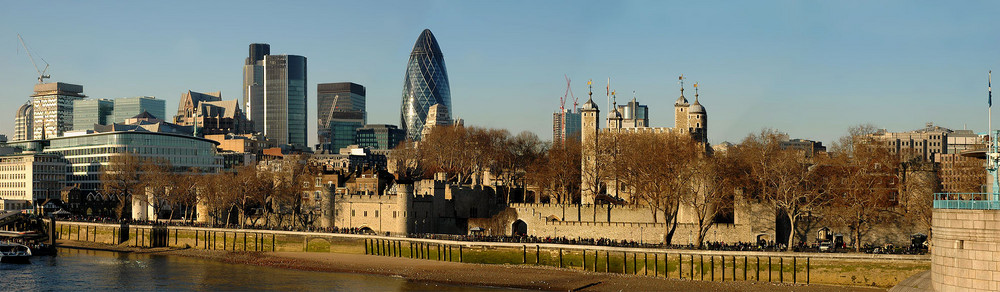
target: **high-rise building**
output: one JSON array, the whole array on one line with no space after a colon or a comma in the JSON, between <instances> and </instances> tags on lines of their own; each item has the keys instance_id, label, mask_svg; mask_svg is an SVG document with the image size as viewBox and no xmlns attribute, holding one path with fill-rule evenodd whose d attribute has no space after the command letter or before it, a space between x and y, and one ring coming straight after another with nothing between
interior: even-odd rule
<instances>
[{"instance_id":1,"label":"high-rise building","mask_svg":"<svg viewBox=\"0 0 1000 292\"><path fill-rule=\"evenodd\" d=\"M268 44L254 43L249 45L249 56L246 58L243 70L244 75L243 82L243 103L245 107L244 111L249 119L254 122L254 131L259 132L263 132L263 122L264 110L263 106L264 92L264 56L270 55L270 47Z\"/></svg>"},{"instance_id":2,"label":"high-rise building","mask_svg":"<svg viewBox=\"0 0 1000 292\"><path fill-rule=\"evenodd\" d=\"M326 128L327 132L325 134L328 138L327 142L318 144L316 150L325 153L337 153L342 148L346 147L355 143L357 129L364 126L363 112L354 111L334 111L331 115Z\"/></svg>"},{"instance_id":3,"label":"high-rise building","mask_svg":"<svg viewBox=\"0 0 1000 292\"><path fill-rule=\"evenodd\" d=\"M407 132L407 138L417 140L421 138L428 112L433 104L441 104L450 111L454 111L452 106L447 72L443 55L436 39L429 29L425 29L418 38L413 48L408 62L404 80L400 118L400 127ZM450 115L444 119L451 120Z\"/></svg>"},{"instance_id":4,"label":"high-rise building","mask_svg":"<svg viewBox=\"0 0 1000 292\"><path fill-rule=\"evenodd\" d=\"M639 104L635 97L631 101L624 105L619 105L618 108L622 115L622 128L649 127L648 112L648 105Z\"/></svg>"},{"instance_id":5,"label":"high-rise building","mask_svg":"<svg viewBox=\"0 0 1000 292\"><path fill-rule=\"evenodd\" d=\"M344 141L349 140L354 141L354 133L350 132L345 136L338 137L333 135L345 133L346 128L334 129L332 123L335 119L339 123L349 122L355 125L359 120L362 125L366 124L366 101L365 97L366 91L364 86L349 82L325 83L317 85L317 99L318 143L317 150L324 150L336 152L338 148L334 148L330 141L337 140ZM354 121L345 121L353 117ZM333 143L338 145L343 143Z\"/></svg>"},{"instance_id":6,"label":"high-rise building","mask_svg":"<svg viewBox=\"0 0 1000 292\"><path fill-rule=\"evenodd\" d=\"M568 139L574 139L578 142L580 138L581 118L580 111L574 112L570 109L565 109L561 112L557 112L553 113L553 143L563 143Z\"/></svg>"},{"instance_id":7,"label":"high-rise building","mask_svg":"<svg viewBox=\"0 0 1000 292\"><path fill-rule=\"evenodd\" d=\"M113 120L108 123L124 123L126 119L128 119L143 113L143 112L147 112L157 118L165 120L165 101L151 96L141 96L137 97L133 97L117 98L113 99L114 106L113 115Z\"/></svg>"},{"instance_id":8,"label":"high-rise building","mask_svg":"<svg viewBox=\"0 0 1000 292\"><path fill-rule=\"evenodd\" d=\"M17 110L15 120L15 133L12 141L28 140L32 140L33 134L32 128L33 120L33 107L30 100L25 103Z\"/></svg>"},{"instance_id":9,"label":"high-rise building","mask_svg":"<svg viewBox=\"0 0 1000 292\"><path fill-rule=\"evenodd\" d=\"M82 94L83 90L83 86L58 82L35 85L32 100L33 117L32 134L32 139L47 139L61 136L64 132L72 130L73 126L73 101L87 97Z\"/></svg>"},{"instance_id":10,"label":"high-rise building","mask_svg":"<svg viewBox=\"0 0 1000 292\"><path fill-rule=\"evenodd\" d=\"M73 102L73 130L93 130L95 124L100 125L107 125L112 122L113 118L114 104L112 100L106 99L80 99Z\"/></svg>"},{"instance_id":11,"label":"high-rise building","mask_svg":"<svg viewBox=\"0 0 1000 292\"><path fill-rule=\"evenodd\" d=\"M306 57L295 55L265 55L264 60L264 83L263 112L263 132L266 137L273 140L279 145L290 145L302 149L307 147L306 125L307 107L307 64ZM253 117L254 124L258 123L257 119Z\"/></svg>"},{"instance_id":12,"label":"high-rise building","mask_svg":"<svg viewBox=\"0 0 1000 292\"><path fill-rule=\"evenodd\" d=\"M394 125L378 124L370 124L358 129L357 128L355 145L356 144L364 148L380 150L386 150L395 148L398 144L406 139L406 132Z\"/></svg>"},{"instance_id":13,"label":"high-rise building","mask_svg":"<svg viewBox=\"0 0 1000 292\"><path fill-rule=\"evenodd\" d=\"M450 114L448 108L442 104L433 104L429 109L426 118L425 124L422 130L422 136L428 135L433 128L440 125L452 125L452 121L450 118Z\"/></svg>"}]
</instances>

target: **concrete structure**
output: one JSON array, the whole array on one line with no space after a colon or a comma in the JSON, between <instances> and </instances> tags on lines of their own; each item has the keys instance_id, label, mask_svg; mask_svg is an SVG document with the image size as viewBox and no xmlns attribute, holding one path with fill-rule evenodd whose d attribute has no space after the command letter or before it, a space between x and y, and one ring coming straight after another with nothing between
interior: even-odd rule
<instances>
[{"instance_id":1,"label":"concrete structure","mask_svg":"<svg viewBox=\"0 0 1000 292\"><path fill-rule=\"evenodd\" d=\"M108 123L125 123L127 118L128 119L146 112L159 119L166 120L165 101L151 96L141 96L137 97L131 97L117 98L113 99L114 106L113 115L113 119Z\"/></svg>"},{"instance_id":2,"label":"concrete structure","mask_svg":"<svg viewBox=\"0 0 1000 292\"><path fill-rule=\"evenodd\" d=\"M553 113L553 143L563 143L568 139L580 140L581 112L580 114L579 109L575 112L570 109L566 109L561 112L557 112Z\"/></svg>"},{"instance_id":3,"label":"concrete structure","mask_svg":"<svg viewBox=\"0 0 1000 292\"><path fill-rule=\"evenodd\" d=\"M369 124L356 130L355 143L361 147L379 150L386 150L393 149L406 139L406 132L394 125L378 124Z\"/></svg>"},{"instance_id":4,"label":"concrete structure","mask_svg":"<svg viewBox=\"0 0 1000 292\"><path fill-rule=\"evenodd\" d=\"M805 157L810 158L819 153L826 153L826 147L822 145L822 142L802 139L791 139L789 140L780 142L781 149L794 149L802 151L805 155Z\"/></svg>"},{"instance_id":5,"label":"concrete structure","mask_svg":"<svg viewBox=\"0 0 1000 292\"><path fill-rule=\"evenodd\" d=\"M113 122L114 102L108 99L81 99L74 101L73 110L73 130L93 130L96 125L107 125Z\"/></svg>"},{"instance_id":6,"label":"concrete structure","mask_svg":"<svg viewBox=\"0 0 1000 292\"><path fill-rule=\"evenodd\" d=\"M32 128L33 124L33 106L30 100L18 108L15 118L14 135L12 141L31 140L33 136L33 132Z\"/></svg>"},{"instance_id":7,"label":"concrete structure","mask_svg":"<svg viewBox=\"0 0 1000 292\"><path fill-rule=\"evenodd\" d=\"M321 129L327 132L325 135L326 142L317 144L316 149L318 152L329 153L335 153L343 148L356 143L356 139L357 129L364 127L364 112L358 111L333 111L324 122L328 125Z\"/></svg>"},{"instance_id":8,"label":"concrete structure","mask_svg":"<svg viewBox=\"0 0 1000 292\"><path fill-rule=\"evenodd\" d=\"M318 143L317 150L335 151L341 147L330 146L334 140L340 140L353 139L355 133L342 133L343 129L338 130L333 128L343 124L347 118L357 116L359 112L361 125L367 124L366 101L366 91L364 86L350 82L342 82L338 83L327 83L317 84L317 99ZM336 114L340 112L348 112L355 113L350 115ZM331 124L335 119L338 125Z\"/></svg>"},{"instance_id":9,"label":"concrete structure","mask_svg":"<svg viewBox=\"0 0 1000 292\"><path fill-rule=\"evenodd\" d=\"M21 153L0 156L0 198L1 204L6 210L40 208L51 200L59 200L61 191L65 185L69 162L60 155L37 153Z\"/></svg>"},{"instance_id":10,"label":"concrete structure","mask_svg":"<svg viewBox=\"0 0 1000 292\"><path fill-rule=\"evenodd\" d=\"M928 122L925 128L907 132L889 132L883 129L872 135L872 136L888 142L893 153L900 153L905 156L918 158L925 161L939 162L938 154L948 154L948 135L955 132L949 129L934 125Z\"/></svg>"},{"instance_id":11,"label":"concrete structure","mask_svg":"<svg viewBox=\"0 0 1000 292\"><path fill-rule=\"evenodd\" d=\"M272 141L260 134L243 134L239 135L235 134L209 134L204 136L204 138L219 143L218 149L222 151L239 153L262 154L263 150L278 146Z\"/></svg>"},{"instance_id":12,"label":"concrete structure","mask_svg":"<svg viewBox=\"0 0 1000 292\"><path fill-rule=\"evenodd\" d=\"M435 104L430 106L427 112L425 123L423 127L421 136L426 136L431 132L433 128L437 126L452 125L453 122L450 118L450 114L448 109L445 105L441 104Z\"/></svg>"},{"instance_id":13,"label":"concrete structure","mask_svg":"<svg viewBox=\"0 0 1000 292\"><path fill-rule=\"evenodd\" d=\"M62 136L64 132L69 131L73 129L73 101L87 97L82 94L83 90L83 86L66 83L56 82L35 85L32 97L33 122L32 129L32 139L43 139Z\"/></svg>"},{"instance_id":14,"label":"concrete structure","mask_svg":"<svg viewBox=\"0 0 1000 292\"><path fill-rule=\"evenodd\" d=\"M408 139L420 140L430 107L436 104L441 104L446 108L453 111L450 93L450 89L447 72L443 55L436 39L429 29L425 29L421 33L414 46L409 59L404 79L402 102L400 113L400 128L406 131ZM450 114L440 120L451 120Z\"/></svg>"}]
</instances>

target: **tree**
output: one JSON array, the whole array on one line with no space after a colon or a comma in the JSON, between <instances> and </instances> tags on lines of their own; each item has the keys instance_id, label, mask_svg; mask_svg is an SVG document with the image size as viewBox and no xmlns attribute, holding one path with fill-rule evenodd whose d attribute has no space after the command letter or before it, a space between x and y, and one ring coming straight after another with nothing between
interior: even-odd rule
<instances>
[{"instance_id":1,"label":"tree","mask_svg":"<svg viewBox=\"0 0 1000 292\"><path fill-rule=\"evenodd\" d=\"M164 205L170 205L174 200L173 196L174 194L172 190L173 182L170 178L174 173L171 165L168 160L160 158L150 158L142 160L140 167L140 187L143 191L142 193L147 196L145 201L153 210L154 220L159 221L159 211L163 209Z\"/></svg>"},{"instance_id":2,"label":"tree","mask_svg":"<svg viewBox=\"0 0 1000 292\"><path fill-rule=\"evenodd\" d=\"M834 175L829 176L831 183L832 210L837 214L832 217L850 227L855 250L860 251L863 238L871 228L893 217L891 210L899 190L897 183L899 157L891 152L890 148L885 142L877 140L871 136L876 128L870 125L862 125L850 128L847 136L842 137L834 147L835 151L829 162Z\"/></svg>"},{"instance_id":3,"label":"tree","mask_svg":"<svg viewBox=\"0 0 1000 292\"><path fill-rule=\"evenodd\" d=\"M581 179L581 157L579 141L568 139L562 143L557 143L541 153L529 165L526 170L526 179L528 183L538 186L542 191L535 196L540 196L544 193L548 193L558 202L579 202Z\"/></svg>"},{"instance_id":4,"label":"tree","mask_svg":"<svg viewBox=\"0 0 1000 292\"><path fill-rule=\"evenodd\" d=\"M819 169L813 167L812 163L801 151L781 149L780 142L787 140L787 135L770 129L765 129L758 133L749 135L738 145L730 149L743 167L739 186L744 194L753 195L758 200L772 204L777 212L789 221L790 227L786 241L790 244L785 248L790 248L798 221L826 203L828 197L823 194L823 186Z\"/></svg>"},{"instance_id":5,"label":"tree","mask_svg":"<svg viewBox=\"0 0 1000 292\"><path fill-rule=\"evenodd\" d=\"M724 215L731 210L730 206L734 203L734 178L736 174L731 172L737 171L736 167L726 151L712 155L699 157L690 167L692 181L688 185L690 189L680 197L682 203L692 209L698 228L696 245L698 249L702 248L706 235L711 227L717 222L717 216Z\"/></svg>"},{"instance_id":6,"label":"tree","mask_svg":"<svg viewBox=\"0 0 1000 292\"><path fill-rule=\"evenodd\" d=\"M129 153L125 153L120 155L111 156L107 164L101 166L100 178L102 191L106 194L112 196L117 199L118 203L116 214L119 220L129 215L133 192L141 191L142 185L141 177L142 163L143 159L135 154Z\"/></svg>"}]
</instances>

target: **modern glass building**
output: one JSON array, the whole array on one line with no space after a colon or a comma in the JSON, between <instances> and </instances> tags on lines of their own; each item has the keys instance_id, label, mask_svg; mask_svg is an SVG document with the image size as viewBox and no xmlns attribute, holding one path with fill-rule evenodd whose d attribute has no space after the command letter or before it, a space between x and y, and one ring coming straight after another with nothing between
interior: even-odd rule
<instances>
[{"instance_id":1,"label":"modern glass building","mask_svg":"<svg viewBox=\"0 0 1000 292\"><path fill-rule=\"evenodd\" d=\"M306 89L307 77L306 57L295 55L265 55L264 60L263 132L266 137L273 140L279 145L291 145L300 149L307 148L306 124L307 112L307 93ZM254 124L258 123L258 119L253 118Z\"/></svg>"},{"instance_id":2,"label":"modern glass building","mask_svg":"<svg viewBox=\"0 0 1000 292\"><path fill-rule=\"evenodd\" d=\"M355 144L365 148L381 150L386 150L395 148L398 144L406 139L406 132L394 125L378 124L370 124L358 129L357 128Z\"/></svg>"},{"instance_id":3,"label":"modern glass building","mask_svg":"<svg viewBox=\"0 0 1000 292\"><path fill-rule=\"evenodd\" d=\"M80 100L75 100L73 104L73 130L93 130L95 124L106 125L112 120L114 105L114 101L107 99L82 99Z\"/></svg>"},{"instance_id":4,"label":"modern glass building","mask_svg":"<svg viewBox=\"0 0 1000 292\"><path fill-rule=\"evenodd\" d=\"M342 148L346 147L355 143L356 137L356 130L364 126L363 113L356 111L338 111L332 113L331 117L328 123L327 131L326 135L329 139L327 143L322 143L318 145L317 150L327 153L336 153Z\"/></svg>"},{"instance_id":5,"label":"modern glass building","mask_svg":"<svg viewBox=\"0 0 1000 292\"><path fill-rule=\"evenodd\" d=\"M100 167L108 164L112 156L129 153L148 158L166 159L176 171L185 171L194 167L203 173L214 173L223 166L223 157L216 155L216 147L219 143L214 141L187 135L139 131L117 131L53 138L46 140L35 140L12 142L8 145L28 151L39 151L62 155L70 163L70 170L66 180L67 185L79 184L80 189L86 191L100 191Z\"/></svg>"},{"instance_id":6,"label":"modern glass building","mask_svg":"<svg viewBox=\"0 0 1000 292\"><path fill-rule=\"evenodd\" d=\"M114 106L113 115L113 120L108 123L124 123L126 119L131 118L140 114L143 112L147 112L156 118L160 119L167 120L165 113L165 101L151 96L141 96L135 97L117 98L113 99Z\"/></svg>"},{"instance_id":7,"label":"modern glass building","mask_svg":"<svg viewBox=\"0 0 1000 292\"><path fill-rule=\"evenodd\" d=\"M244 111L249 119L254 122L254 132L264 132L263 128L264 124L263 120L264 112L264 57L270 54L270 45L261 43L254 43L249 45L249 56L246 58L243 70L244 75L243 87L244 93L243 97Z\"/></svg>"},{"instance_id":8,"label":"modern glass building","mask_svg":"<svg viewBox=\"0 0 1000 292\"><path fill-rule=\"evenodd\" d=\"M409 139L417 140L421 138L423 129L429 108L435 104L442 104L451 111L454 111L451 103L450 90L444 58L437 41L429 29L425 29L418 38L410 55L404 79L402 98L400 127L405 130Z\"/></svg>"},{"instance_id":9,"label":"modern glass building","mask_svg":"<svg viewBox=\"0 0 1000 292\"><path fill-rule=\"evenodd\" d=\"M32 103L30 100L17 109L15 120L15 133L12 141L28 140L32 140L33 134L32 128L33 124L33 108Z\"/></svg>"},{"instance_id":10,"label":"modern glass building","mask_svg":"<svg viewBox=\"0 0 1000 292\"><path fill-rule=\"evenodd\" d=\"M342 112L351 112L348 116L355 117L360 114L360 121L362 126L367 122L366 115L366 90L364 86L355 83L347 82L341 82L339 83L325 83L317 85L317 99L318 143L317 150L337 150L329 144L334 140L342 140L349 139L353 141L354 133L352 132L345 136L331 136L338 134L338 130L333 129L331 122L335 119L342 120L346 117Z\"/></svg>"}]
</instances>

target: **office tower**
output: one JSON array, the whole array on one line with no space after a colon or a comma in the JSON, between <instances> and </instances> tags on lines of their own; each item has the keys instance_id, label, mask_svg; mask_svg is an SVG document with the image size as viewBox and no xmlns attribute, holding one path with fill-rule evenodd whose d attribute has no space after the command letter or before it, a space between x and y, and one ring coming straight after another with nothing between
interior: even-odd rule
<instances>
[{"instance_id":1,"label":"office tower","mask_svg":"<svg viewBox=\"0 0 1000 292\"><path fill-rule=\"evenodd\" d=\"M354 132L343 127L339 129L333 129L332 121L336 120L342 124L347 119L353 119L350 124L355 124L359 121L362 126L366 123L366 113L365 86L349 82L341 82L339 83L325 83L317 85L317 101L318 141L317 150L331 150L335 152L338 148L330 145L332 140L349 141L345 146L354 142ZM342 132L347 136L334 136ZM343 114L348 111L351 114ZM333 143L339 145L343 143Z\"/></svg>"},{"instance_id":2,"label":"office tower","mask_svg":"<svg viewBox=\"0 0 1000 292\"><path fill-rule=\"evenodd\" d=\"M370 124L356 130L356 144L363 148L382 150L394 149L398 144L406 139L406 132L394 125L378 124Z\"/></svg>"},{"instance_id":3,"label":"office tower","mask_svg":"<svg viewBox=\"0 0 1000 292\"><path fill-rule=\"evenodd\" d=\"M306 134L307 98L306 84L307 80L307 62L306 57L294 55L265 55L264 60L264 93L262 106L263 110L263 132L265 136L273 140L279 145L292 145L297 148L304 149L308 146ZM258 123L258 119L253 117L254 124Z\"/></svg>"},{"instance_id":4,"label":"office tower","mask_svg":"<svg viewBox=\"0 0 1000 292\"><path fill-rule=\"evenodd\" d=\"M407 132L407 139L419 140L423 132L423 128L427 114L431 106L437 104L443 104L445 108L453 112L447 73L443 55L437 41L429 29L424 29L414 46L409 59L404 79L402 98L400 127ZM449 114L444 120L450 120Z\"/></svg>"},{"instance_id":5,"label":"office tower","mask_svg":"<svg viewBox=\"0 0 1000 292\"><path fill-rule=\"evenodd\" d=\"M327 142L318 144L316 150L326 153L337 153L342 148L346 147L355 143L356 137L356 130L364 126L364 120L363 113L358 111L336 111L331 114L326 127L326 133L319 133L326 136L328 140Z\"/></svg>"},{"instance_id":6,"label":"office tower","mask_svg":"<svg viewBox=\"0 0 1000 292\"><path fill-rule=\"evenodd\" d=\"M61 136L66 131L72 130L73 126L73 101L84 98L82 86L58 82L35 85L32 100L33 117L32 134L32 139L47 139Z\"/></svg>"},{"instance_id":7,"label":"office tower","mask_svg":"<svg viewBox=\"0 0 1000 292\"><path fill-rule=\"evenodd\" d=\"M249 55L246 59L243 69L243 102L245 109L244 111L249 119L254 122L254 131L259 132L263 132L263 122L264 110L263 106L264 90L264 57L270 54L270 48L269 44L255 43L249 45Z\"/></svg>"},{"instance_id":8,"label":"office tower","mask_svg":"<svg viewBox=\"0 0 1000 292\"><path fill-rule=\"evenodd\" d=\"M580 138L581 122L581 115L578 111L574 113L571 109L566 109L561 112L557 112L553 113L553 143L563 144L568 139L573 139L578 142Z\"/></svg>"},{"instance_id":9,"label":"office tower","mask_svg":"<svg viewBox=\"0 0 1000 292\"><path fill-rule=\"evenodd\" d=\"M15 120L15 133L12 141L28 140L32 140L33 134L32 128L33 120L33 107L30 100L26 102L17 110Z\"/></svg>"},{"instance_id":10,"label":"office tower","mask_svg":"<svg viewBox=\"0 0 1000 292\"><path fill-rule=\"evenodd\" d=\"M113 99L113 119L110 123L124 123L126 119L128 119L138 115L144 112L147 112L157 119L165 119L165 101L151 96L140 96L138 97L133 97L117 98Z\"/></svg>"},{"instance_id":11,"label":"office tower","mask_svg":"<svg viewBox=\"0 0 1000 292\"><path fill-rule=\"evenodd\" d=\"M114 106L113 101L108 99L82 99L74 101L73 112L73 130L93 130L96 124L103 125L107 125L112 122L112 118Z\"/></svg>"}]
</instances>

